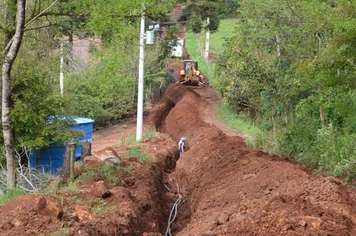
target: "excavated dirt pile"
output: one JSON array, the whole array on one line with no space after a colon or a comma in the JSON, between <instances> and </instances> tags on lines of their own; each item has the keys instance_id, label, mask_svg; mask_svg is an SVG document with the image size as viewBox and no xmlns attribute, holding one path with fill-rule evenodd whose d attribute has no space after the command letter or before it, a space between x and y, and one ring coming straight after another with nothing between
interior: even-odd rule
<instances>
[{"instance_id":1,"label":"excavated dirt pile","mask_svg":"<svg viewBox=\"0 0 356 236\"><path fill-rule=\"evenodd\" d=\"M355 225L356 191L338 179L313 176L302 166L280 157L262 152L245 145L243 138L239 134L226 130L215 118L213 108L218 96L210 86L189 87L178 84L170 84L166 90L162 102L148 110L144 119L144 129L154 129L159 131L156 136L133 146L124 141L129 134L135 135L135 122L131 120L94 133L93 138L93 155L102 155L109 152L118 159L123 168L115 174L123 181L119 184L113 185L112 180L102 174L88 176L87 181L69 185L66 191L59 189L53 191L49 194L38 194L21 196L0 207L0 235L143 235L148 236L171 235L339 235L356 235ZM143 162L128 151L133 148L138 149L147 154L156 156L156 161ZM187 138L187 151L179 158L177 150L178 139L183 136ZM175 218L170 214L173 206L177 206ZM77 178L89 173L82 170ZM95 168L89 165L83 165L84 169Z\"/></svg>"},{"instance_id":2,"label":"excavated dirt pile","mask_svg":"<svg viewBox=\"0 0 356 236\"><path fill-rule=\"evenodd\" d=\"M160 127L161 132L167 133L176 140L183 136L187 138L189 149L177 162L175 171L169 175L168 182L170 186L178 185L184 200L182 206L183 211L178 210L178 215L174 233L178 235L355 235L355 191L337 179L312 176L303 166L290 162L283 158L252 149L246 145L240 136L228 136L212 123L205 122L206 111L210 105L207 101L215 96L214 91L208 87L193 87L171 86L166 92L166 97L175 104Z\"/></svg>"}]
</instances>

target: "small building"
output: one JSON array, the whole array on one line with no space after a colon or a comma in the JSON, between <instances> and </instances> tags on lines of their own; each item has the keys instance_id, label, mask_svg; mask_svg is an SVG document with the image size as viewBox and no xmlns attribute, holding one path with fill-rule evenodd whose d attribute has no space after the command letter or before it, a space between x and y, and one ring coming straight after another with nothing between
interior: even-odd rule
<instances>
[{"instance_id":1,"label":"small building","mask_svg":"<svg viewBox=\"0 0 356 236\"><path fill-rule=\"evenodd\" d=\"M182 58L183 54L184 40L185 39L179 38L175 40L172 40L169 44L169 45L171 48L171 57L175 57Z\"/></svg>"}]
</instances>

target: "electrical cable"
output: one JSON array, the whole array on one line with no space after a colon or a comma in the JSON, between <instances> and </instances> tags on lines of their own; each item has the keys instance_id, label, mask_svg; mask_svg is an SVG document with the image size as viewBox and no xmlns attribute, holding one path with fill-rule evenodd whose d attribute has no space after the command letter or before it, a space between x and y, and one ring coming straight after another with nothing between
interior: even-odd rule
<instances>
[{"instance_id":1,"label":"electrical cable","mask_svg":"<svg viewBox=\"0 0 356 236\"><path fill-rule=\"evenodd\" d=\"M170 191L169 187L165 184L164 183L165 188L169 191Z\"/></svg>"},{"instance_id":2,"label":"electrical cable","mask_svg":"<svg viewBox=\"0 0 356 236\"><path fill-rule=\"evenodd\" d=\"M178 198L174 204L173 205L172 209L171 209L168 221L168 225L166 231L165 236L172 236L171 229L171 225L174 221L177 215L178 211L178 206L181 202L182 198L182 196L183 195L179 194L179 188L178 184L176 184L177 188Z\"/></svg>"}]
</instances>

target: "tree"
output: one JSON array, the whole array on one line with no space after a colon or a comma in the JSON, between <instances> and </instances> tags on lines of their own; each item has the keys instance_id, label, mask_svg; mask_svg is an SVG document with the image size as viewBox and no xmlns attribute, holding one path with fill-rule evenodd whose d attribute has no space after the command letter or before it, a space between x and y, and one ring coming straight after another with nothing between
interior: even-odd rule
<instances>
[{"instance_id":1,"label":"tree","mask_svg":"<svg viewBox=\"0 0 356 236\"><path fill-rule=\"evenodd\" d=\"M21 96L30 98L30 94L26 94L26 86L22 86L21 91L16 94L13 89L19 82L14 85L14 80L18 80L19 75L18 70L24 69L24 66L20 67L16 65L15 61L21 53L21 49L24 43L24 35L26 27L31 23L40 18L42 14L57 2L57 0L43 11L39 8L34 8L30 19L25 24L26 17L25 17L27 9L31 12L31 5L26 5L26 1L7 1L7 22L6 27L1 27L2 31L6 37L5 38L5 46L2 54L3 58L2 65L2 123L3 133L2 138L4 143L5 155L7 170L7 184L9 189L13 189L16 185L15 162L15 155L16 141L15 136L21 136L22 132L16 133L15 130L26 130L26 128L16 126L24 123L23 115L20 120L13 120L13 115L14 107L18 105L18 99L16 95L21 94ZM12 21L11 12L16 12L15 21ZM30 56L38 55L43 57L43 53L37 52ZM41 25L30 30L33 30L45 28ZM29 135L34 133L29 132L25 132L25 134ZM48 120L43 122L44 126ZM40 47L44 47L42 43ZM46 99L46 97L42 97L42 99ZM31 108L33 106L26 106ZM46 88L48 92L48 86Z\"/></svg>"},{"instance_id":2,"label":"tree","mask_svg":"<svg viewBox=\"0 0 356 236\"><path fill-rule=\"evenodd\" d=\"M25 23L25 12L26 0L18 0L17 6L16 21L16 28L15 33L13 37L9 42L8 51L5 51L5 56L4 61L2 67L2 121L4 140L5 152L7 164L7 184L9 189L14 189L16 186L15 163L14 140L12 129L11 119L10 115L11 111L11 68L16 58L18 52L20 48L23 36Z\"/></svg>"},{"instance_id":3,"label":"tree","mask_svg":"<svg viewBox=\"0 0 356 236\"><path fill-rule=\"evenodd\" d=\"M219 19L216 14L216 9L214 4L212 3L198 2L200 3L192 3L186 6L183 11L180 21L188 21L188 28L192 30L195 34L200 34L203 28L203 22L205 22L207 18L209 16L210 22L211 23L204 28L208 29L213 32L213 31L217 30L219 23Z\"/></svg>"},{"instance_id":4,"label":"tree","mask_svg":"<svg viewBox=\"0 0 356 236\"><path fill-rule=\"evenodd\" d=\"M356 103L355 96L355 35L355 1L342 0L338 1L297 1L267 0L249 1L242 1L235 36L228 41L227 48L220 58L217 73L219 89L229 103L236 111L249 114L260 126L267 133L272 132L272 141L266 137L263 141L273 146L273 150L298 159L306 161L314 167L321 166L331 173L333 166L338 165L337 169L346 169L356 178L351 169L355 167L354 161L356 152L353 148L349 148L356 134L356 124L354 120Z\"/></svg>"},{"instance_id":5,"label":"tree","mask_svg":"<svg viewBox=\"0 0 356 236\"><path fill-rule=\"evenodd\" d=\"M20 139L27 145L38 148L48 146L49 141L56 141L63 136L58 131L62 125L48 125L48 120L51 115L78 115L79 109L68 110L66 106L68 99L81 100L79 105L88 103L95 100L95 105L102 110L104 116L108 114L115 119L120 117L134 103L135 95L137 48L135 43L138 36L137 26L142 9L142 0L129 1L83 0L79 1L69 0L61 1L57 0L47 1L28 1L26 8L14 7L15 2L25 4L25 1L6 0L7 5L4 9L9 13L3 17L6 21L0 22L0 33L8 38L9 43L0 42L4 49L2 68L3 97L2 112L3 136L6 152L6 161L10 175L8 183L9 188L13 188L15 184L14 167L14 151ZM76 33L80 36L96 35L100 37L104 53L109 51L110 55L100 57L86 68L92 66L97 78L91 77L86 78L85 73L80 76L76 75L78 84L72 88L82 92L75 94L66 94L61 98L57 87L59 70L58 65L58 38ZM172 0L148 0L144 2L147 9L145 14L153 19L170 11L173 6ZM24 17L21 22L16 17L16 26L12 12L23 12L28 12L27 23ZM110 51L110 43L117 42L115 51ZM155 61L161 54L158 50L152 57ZM90 113L94 109L90 106L85 106L82 110L88 109ZM113 64L104 64L98 65L103 62L108 62ZM6 6L1 2L0 7ZM160 65L154 61L153 65Z\"/></svg>"}]
</instances>

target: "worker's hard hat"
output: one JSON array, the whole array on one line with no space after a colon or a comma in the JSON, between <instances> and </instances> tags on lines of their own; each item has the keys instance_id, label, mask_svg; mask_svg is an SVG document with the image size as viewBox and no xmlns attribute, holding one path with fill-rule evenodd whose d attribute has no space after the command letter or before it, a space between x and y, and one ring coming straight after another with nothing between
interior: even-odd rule
<instances>
[{"instance_id":1,"label":"worker's hard hat","mask_svg":"<svg viewBox=\"0 0 356 236\"><path fill-rule=\"evenodd\" d=\"M186 138L184 137L181 138L182 141L186 141Z\"/></svg>"}]
</instances>

